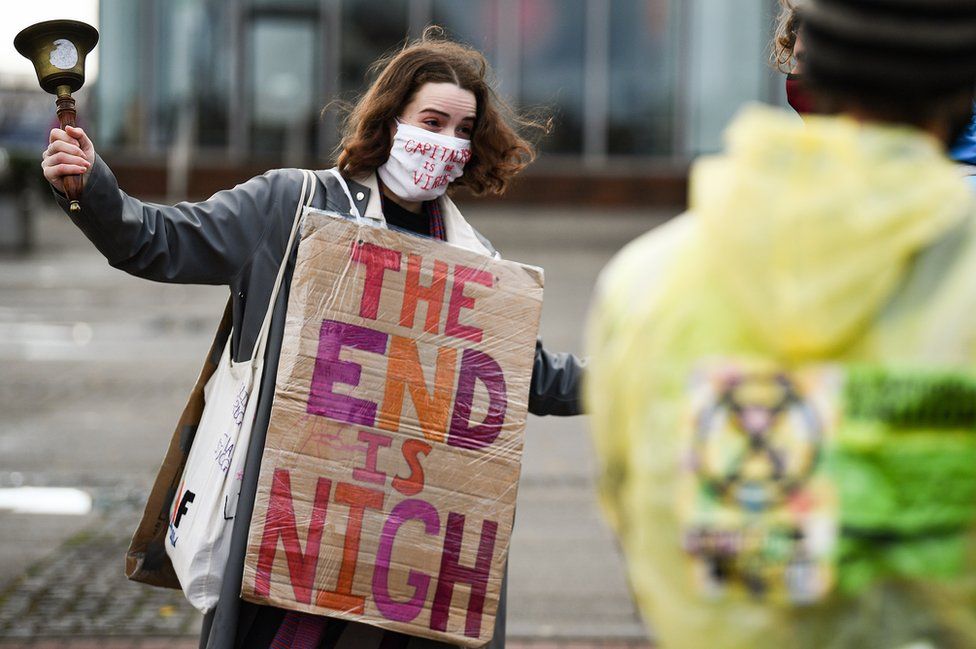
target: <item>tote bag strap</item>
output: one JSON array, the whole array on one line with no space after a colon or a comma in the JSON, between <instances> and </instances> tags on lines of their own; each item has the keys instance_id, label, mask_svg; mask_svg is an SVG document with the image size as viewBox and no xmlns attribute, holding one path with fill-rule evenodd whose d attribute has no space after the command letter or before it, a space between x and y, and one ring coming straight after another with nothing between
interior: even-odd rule
<instances>
[{"instance_id":1,"label":"tote bag strap","mask_svg":"<svg viewBox=\"0 0 976 649\"><path fill-rule=\"evenodd\" d=\"M312 204L317 188L317 183L311 171L302 170L303 178L301 193L297 205L290 234L271 294L269 304L251 356L252 367L263 355L275 305L300 225L303 209Z\"/></svg>"}]
</instances>

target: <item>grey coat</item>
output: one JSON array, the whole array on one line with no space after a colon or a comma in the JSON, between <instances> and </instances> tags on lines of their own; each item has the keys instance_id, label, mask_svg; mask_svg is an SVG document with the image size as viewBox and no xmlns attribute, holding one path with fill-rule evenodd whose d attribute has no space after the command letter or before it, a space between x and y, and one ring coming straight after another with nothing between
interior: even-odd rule
<instances>
[{"instance_id":1,"label":"grey coat","mask_svg":"<svg viewBox=\"0 0 976 649\"><path fill-rule=\"evenodd\" d=\"M113 266L136 276L162 282L227 285L232 293L232 349L235 360L245 360L252 350L268 305L276 273L283 259L301 188L302 173L295 169L275 169L202 202L166 206L144 202L123 193L109 167L98 157L85 186L79 213L70 213L65 196L55 193L59 205ZM279 610L247 603L239 598L247 534L257 486L258 472L269 420L296 246L290 253L285 279L274 307L256 415L222 594L217 607L206 616L200 646L207 649L266 648L282 616ZM578 386L583 366L570 354L551 354L537 345L529 408L535 414L573 415L581 411ZM378 632L364 625L336 623L326 646L339 648L380 646ZM318 184L313 207L343 213L350 212L349 200L337 179L329 173L315 172ZM348 185L359 212L365 213L371 197L369 188L351 181ZM505 646L505 594L503 590L492 648ZM435 649L449 646L423 639L411 639L409 649ZM408 646L404 643L385 641L382 647ZM477 235L487 250L494 252L487 240ZM217 340L214 348L218 354L224 343Z\"/></svg>"}]
</instances>

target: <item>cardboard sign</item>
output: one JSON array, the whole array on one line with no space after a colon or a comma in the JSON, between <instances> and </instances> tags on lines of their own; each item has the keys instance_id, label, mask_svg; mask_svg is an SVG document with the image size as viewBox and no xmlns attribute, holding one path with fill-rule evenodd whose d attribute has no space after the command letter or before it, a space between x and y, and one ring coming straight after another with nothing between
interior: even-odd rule
<instances>
[{"instance_id":1,"label":"cardboard sign","mask_svg":"<svg viewBox=\"0 0 976 649\"><path fill-rule=\"evenodd\" d=\"M307 216L292 284L272 412L249 537L242 590L248 601L355 621L465 646L480 646L491 640L513 521L534 352L543 295L542 270L484 256L451 245L312 212Z\"/></svg>"}]
</instances>

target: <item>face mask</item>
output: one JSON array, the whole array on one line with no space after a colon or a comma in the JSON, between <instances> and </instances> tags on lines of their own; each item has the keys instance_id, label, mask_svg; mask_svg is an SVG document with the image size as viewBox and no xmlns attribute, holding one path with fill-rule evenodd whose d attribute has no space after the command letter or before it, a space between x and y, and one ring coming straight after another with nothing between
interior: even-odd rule
<instances>
[{"instance_id":1,"label":"face mask","mask_svg":"<svg viewBox=\"0 0 976 649\"><path fill-rule=\"evenodd\" d=\"M789 104L795 111L801 115L815 113L815 103L810 93L806 87L803 76L795 74L788 74L786 82L786 90L787 100Z\"/></svg>"},{"instance_id":2,"label":"face mask","mask_svg":"<svg viewBox=\"0 0 976 649\"><path fill-rule=\"evenodd\" d=\"M471 159L471 145L470 140L434 133L418 127L398 122L388 161L378 168L378 174L385 186L397 196L408 201L428 201L443 195L450 183L463 175L463 167Z\"/></svg>"}]
</instances>

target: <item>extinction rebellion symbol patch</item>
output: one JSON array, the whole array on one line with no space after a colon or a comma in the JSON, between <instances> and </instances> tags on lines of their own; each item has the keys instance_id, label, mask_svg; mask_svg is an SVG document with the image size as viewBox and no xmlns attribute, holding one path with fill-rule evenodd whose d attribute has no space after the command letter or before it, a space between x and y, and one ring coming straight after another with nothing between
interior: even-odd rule
<instances>
[{"instance_id":1,"label":"extinction rebellion symbol patch","mask_svg":"<svg viewBox=\"0 0 976 649\"><path fill-rule=\"evenodd\" d=\"M837 426L842 372L828 366L789 372L761 362L720 361L701 366L688 384L688 416L683 427L682 477L678 492L683 547L692 560L692 574L702 593L713 598L737 593L752 598L795 604L812 603L822 598L834 584L832 561L837 539L837 494L825 471L823 457Z\"/></svg>"}]
</instances>

